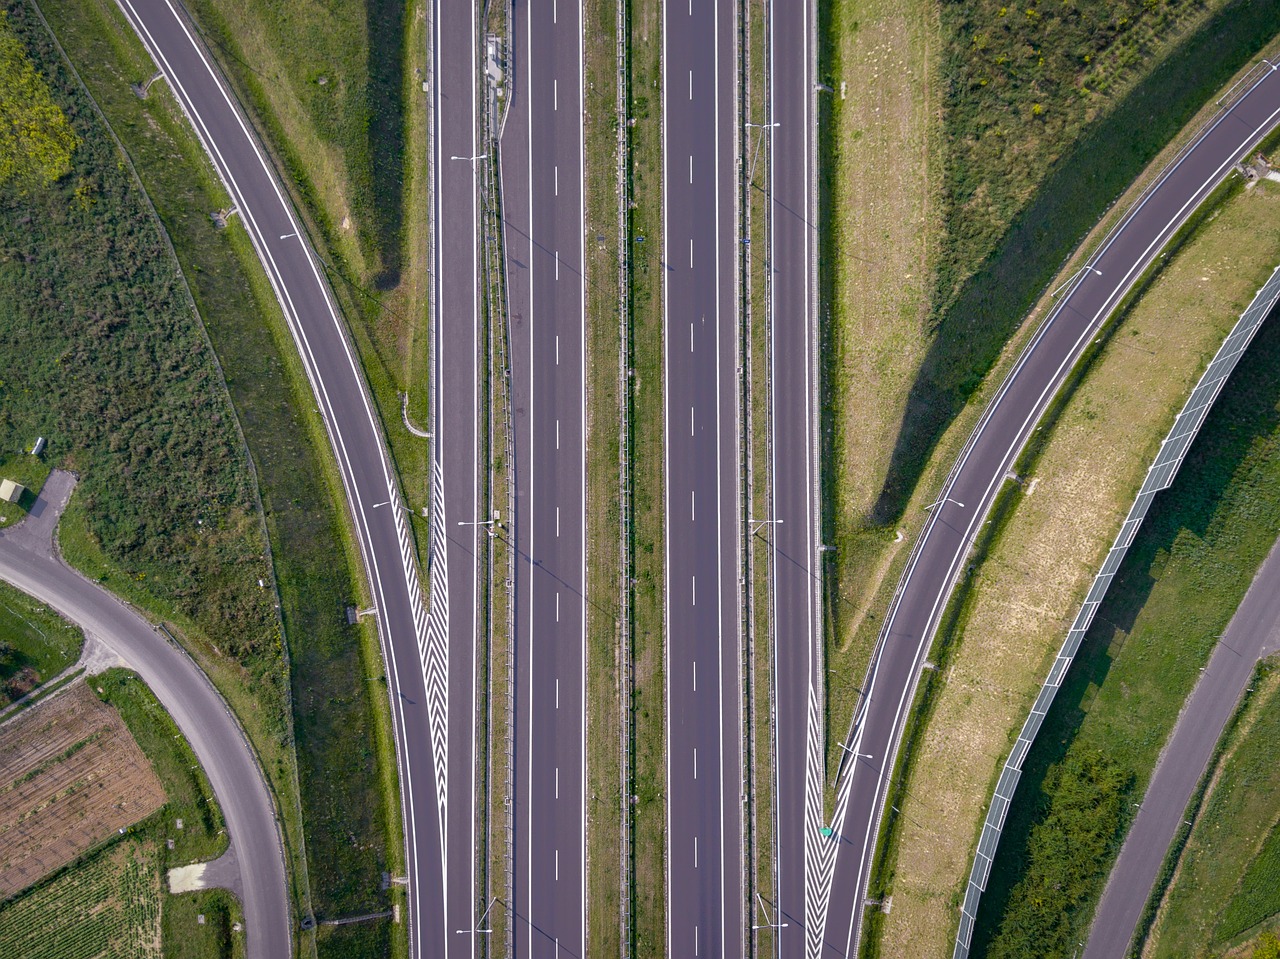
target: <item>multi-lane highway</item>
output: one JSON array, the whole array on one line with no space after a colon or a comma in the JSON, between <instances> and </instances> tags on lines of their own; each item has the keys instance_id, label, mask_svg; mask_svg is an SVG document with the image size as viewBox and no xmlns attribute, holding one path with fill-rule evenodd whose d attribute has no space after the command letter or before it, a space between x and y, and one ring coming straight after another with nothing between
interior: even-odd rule
<instances>
[{"instance_id":1,"label":"multi-lane highway","mask_svg":"<svg viewBox=\"0 0 1280 959\"><path fill-rule=\"evenodd\" d=\"M272 797L252 749L226 703L190 656L170 643L136 611L62 562L53 543L55 525L75 486L71 475L57 470L50 475L30 515L22 523L0 532L0 578L46 603L107 646L144 679L187 738L207 775L223 813L239 870L248 959L276 959L292 955L292 921L282 842Z\"/></svg>"},{"instance_id":2,"label":"multi-lane highway","mask_svg":"<svg viewBox=\"0 0 1280 959\"><path fill-rule=\"evenodd\" d=\"M385 661L396 739L403 818L408 857L410 955L442 957L457 938L445 923L443 820L449 779L441 748L446 732L449 657L441 634L430 634L402 499L361 369L312 249L278 179L214 63L175 0L119 0L123 11L174 92L224 185L263 265L296 344L334 452L372 594Z\"/></svg>"},{"instance_id":3,"label":"multi-lane highway","mask_svg":"<svg viewBox=\"0 0 1280 959\"><path fill-rule=\"evenodd\" d=\"M585 330L583 150L583 23L581 2L550 0L535 4L516 3L511 28L510 105L500 145L511 339L516 503L514 770L513 944L517 957L586 957L586 891L585 752L586 748L585 387Z\"/></svg>"},{"instance_id":4,"label":"multi-lane highway","mask_svg":"<svg viewBox=\"0 0 1280 959\"><path fill-rule=\"evenodd\" d=\"M741 550L739 349L741 341L738 270L738 5L670 0L663 5L663 289L665 396L667 872L667 956L740 956L744 953L743 778L740 557Z\"/></svg>"},{"instance_id":5,"label":"multi-lane highway","mask_svg":"<svg viewBox=\"0 0 1280 959\"><path fill-rule=\"evenodd\" d=\"M433 288L431 338L432 506L429 559L430 612L427 649L445 650L448 706L445 740L432 743L449 774L443 799L444 837L445 941L449 956L475 956L479 934L472 934L480 915L476 829L477 670L479 613L479 538L487 535L478 512L478 445L481 411L478 167L489 159L479 149L477 126L481 102L477 71L479 51L478 8L474 0L435 0L432 6L432 218L431 253Z\"/></svg>"},{"instance_id":6,"label":"multi-lane highway","mask_svg":"<svg viewBox=\"0 0 1280 959\"><path fill-rule=\"evenodd\" d=\"M1241 93L1232 106L1195 140L1125 216L1062 296L984 413L948 479L911 558L886 620L867 678L838 787L836 812L829 841L836 852L834 882L820 956L849 956L856 951L869 872L888 779L922 663L940 615L970 547L1002 481L1032 429L1073 363L1131 286L1196 207L1230 171L1232 164L1273 127L1280 116L1280 73L1268 68Z\"/></svg>"},{"instance_id":7,"label":"multi-lane highway","mask_svg":"<svg viewBox=\"0 0 1280 959\"><path fill-rule=\"evenodd\" d=\"M1112 959L1128 955L1128 948L1167 851L1180 825L1194 790L1209 763L1223 731L1232 716L1260 658L1280 649L1280 548L1273 546L1226 630L1222 634L1161 755L1096 911L1083 959Z\"/></svg>"},{"instance_id":8,"label":"multi-lane highway","mask_svg":"<svg viewBox=\"0 0 1280 959\"><path fill-rule=\"evenodd\" d=\"M808 942L820 935L832 860L816 828L821 825L825 775L824 693L818 450L817 249L815 174L815 3L769 3L770 165L769 205L770 265L771 486L772 522L761 530L771 538L771 617L774 633L772 682L776 724L773 762L776 786L775 829L777 874L778 954L785 957L804 955Z\"/></svg>"}]
</instances>

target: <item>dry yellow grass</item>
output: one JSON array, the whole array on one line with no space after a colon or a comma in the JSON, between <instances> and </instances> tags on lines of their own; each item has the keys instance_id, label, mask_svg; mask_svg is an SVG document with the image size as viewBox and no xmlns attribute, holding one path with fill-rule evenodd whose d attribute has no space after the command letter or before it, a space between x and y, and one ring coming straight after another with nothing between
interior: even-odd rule
<instances>
[{"instance_id":1,"label":"dry yellow grass","mask_svg":"<svg viewBox=\"0 0 1280 959\"><path fill-rule=\"evenodd\" d=\"M1028 482L1028 490L974 581L970 612L918 751L905 803L892 886L893 910L883 921L883 955L949 956L977 832L993 780L1073 616L1122 519L1159 444L1203 366L1280 255L1280 190L1268 183L1228 202L1169 266L1125 320L1066 409Z\"/></svg>"},{"instance_id":2,"label":"dry yellow grass","mask_svg":"<svg viewBox=\"0 0 1280 959\"><path fill-rule=\"evenodd\" d=\"M836 3L832 13L832 115L834 151L830 198L834 225L823 258L848 265L833 274L832 309L840 314L831 323L835 355L832 369L836 390L844 394L835 415L838 514L856 523L868 512L881 488L909 390L930 339L925 325L932 283L931 260L940 227L939 205L931 200L938 184L936 151L939 102L935 91L939 29L936 4L924 2L891 3L876 1L868 4Z\"/></svg>"}]
</instances>

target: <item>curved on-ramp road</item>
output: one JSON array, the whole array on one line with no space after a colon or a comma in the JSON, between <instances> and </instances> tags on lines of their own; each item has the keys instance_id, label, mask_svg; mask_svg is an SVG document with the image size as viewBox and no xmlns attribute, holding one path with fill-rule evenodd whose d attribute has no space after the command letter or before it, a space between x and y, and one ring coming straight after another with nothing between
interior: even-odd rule
<instances>
[{"instance_id":1,"label":"curved on-ramp road","mask_svg":"<svg viewBox=\"0 0 1280 959\"><path fill-rule=\"evenodd\" d=\"M982 417L946 483L911 558L888 615L869 671L838 783L836 811L828 844L833 883L827 920L819 948L809 948L811 958L854 955L858 945L863 907L886 788L923 661L949 594L998 489L1039 418L1081 352L1134 283L1201 202L1223 181L1236 161L1272 130L1280 116L1280 74L1272 67L1248 85L1230 107L1206 128L1138 201L1076 277L1042 325ZM819 829L822 823L808 822L805 829Z\"/></svg>"},{"instance_id":2,"label":"curved on-ramp road","mask_svg":"<svg viewBox=\"0 0 1280 959\"><path fill-rule=\"evenodd\" d=\"M445 894L459 878L450 876L445 833L451 729L448 721L450 668L448 638L438 626L429 627L403 500L362 370L313 250L278 178L229 89L178 0L116 0L169 85L228 192L277 297L315 397L338 466L373 599L386 668L394 729L407 858L410 957L444 956L464 943L446 923ZM470 775L471 749L461 746L451 752L462 759L458 776Z\"/></svg>"},{"instance_id":3,"label":"curved on-ramp road","mask_svg":"<svg viewBox=\"0 0 1280 959\"><path fill-rule=\"evenodd\" d=\"M223 812L240 875L240 896L244 911L248 959L280 959L291 955L291 914L282 847L274 806L258 763L236 720L202 671L186 653L170 643L138 613L61 561L53 545L53 528L75 485L70 473L52 472L28 519L0 533L0 577L53 608L111 649L142 677L174 719L201 762Z\"/></svg>"}]
</instances>

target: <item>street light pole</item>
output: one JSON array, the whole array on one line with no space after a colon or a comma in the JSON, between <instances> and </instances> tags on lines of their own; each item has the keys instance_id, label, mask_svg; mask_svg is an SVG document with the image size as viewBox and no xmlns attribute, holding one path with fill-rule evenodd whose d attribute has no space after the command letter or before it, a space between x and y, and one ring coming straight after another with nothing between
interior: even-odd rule
<instances>
[{"instance_id":1,"label":"street light pole","mask_svg":"<svg viewBox=\"0 0 1280 959\"><path fill-rule=\"evenodd\" d=\"M1075 282L1077 278L1087 271L1100 276L1102 275L1101 271L1091 266L1086 265L1077 271L1049 295L1055 299L1061 291Z\"/></svg>"},{"instance_id":2,"label":"street light pole","mask_svg":"<svg viewBox=\"0 0 1280 959\"><path fill-rule=\"evenodd\" d=\"M755 536L764 525L779 525L783 523L783 519L753 519L749 521L752 524L751 535Z\"/></svg>"},{"instance_id":3,"label":"street light pole","mask_svg":"<svg viewBox=\"0 0 1280 959\"><path fill-rule=\"evenodd\" d=\"M763 914L766 921L762 924L753 924L752 928L753 932L762 929L780 929L789 927L789 923L776 923L772 922L766 908L763 900L758 891L756 894L760 909Z\"/></svg>"},{"instance_id":4,"label":"street light pole","mask_svg":"<svg viewBox=\"0 0 1280 959\"><path fill-rule=\"evenodd\" d=\"M490 537L496 536L496 532L493 527L498 521L493 519L484 521L458 521L458 526L472 526L483 527Z\"/></svg>"},{"instance_id":5,"label":"street light pole","mask_svg":"<svg viewBox=\"0 0 1280 959\"><path fill-rule=\"evenodd\" d=\"M495 896L489 903L477 922L475 928L469 929L459 929L455 930L455 934L491 934L492 928L481 928L493 906L498 901Z\"/></svg>"},{"instance_id":6,"label":"street light pole","mask_svg":"<svg viewBox=\"0 0 1280 959\"><path fill-rule=\"evenodd\" d=\"M965 504L948 496L943 496L942 498L931 504L923 508L926 512L946 502L951 502L961 508L965 508Z\"/></svg>"}]
</instances>

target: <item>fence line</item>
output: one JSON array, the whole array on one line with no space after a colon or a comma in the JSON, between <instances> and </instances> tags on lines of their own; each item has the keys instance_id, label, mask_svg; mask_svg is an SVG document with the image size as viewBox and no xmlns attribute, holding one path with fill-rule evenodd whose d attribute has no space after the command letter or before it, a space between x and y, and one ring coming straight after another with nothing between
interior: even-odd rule
<instances>
[{"instance_id":1,"label":"fence line","mask_svg":"<svg viewBox=\"0 0 1280 959\"><path fill-rule=\"evenodd\" d=\"M1279 265L1255 296L1209 364L1168 433L1103 564L1093 582L1004 765L988 809L971 870L956 937L953 959L967 959L980 899L985 890L1006 817L1018 783L1026 757L1074 657L1156 494L1171 485L1187 452L1227 380L1262 323L1280 298L1280 269Z\"/></svg>"}]
</instances>

